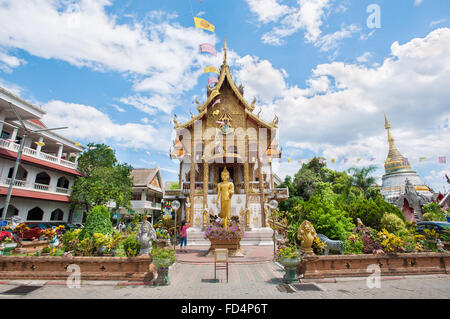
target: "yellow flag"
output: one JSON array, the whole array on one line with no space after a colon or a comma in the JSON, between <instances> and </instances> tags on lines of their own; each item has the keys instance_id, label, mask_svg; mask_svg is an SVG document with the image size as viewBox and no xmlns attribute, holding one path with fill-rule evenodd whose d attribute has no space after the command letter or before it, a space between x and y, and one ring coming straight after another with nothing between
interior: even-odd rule
<instances>
[{"instance_id":1,"label":"yellow flag","mask_svg":"<svg viewBox=\"0 0 450 319\"><path fill-rule=\"evenodd\" d=\"M289 164L291 162L291 158L289 156L288 161Z\"/></svg>"},{"instance_id":2,"label":"yellow flag","mask_svg":"<svg viewBox=\"0 0 450 319\"><path fill-rule=\"evenodd\" d=\"M335 158L332 158L331 161L334 165L335 162Z\"/></svg>"},{"instance_id":3,"label":"yellow flag","mask_svg":"<svg viewBox=\"0 0 450 319\"><path fill-rule=\"evenodd\" d=\"M204 73L208 73L212 72L217 74L218 75L219 75L219 71L214 67L210 66L211 67L205 67L204 69Z\"/></svg>"},{"instance_id":4,"label":"yellow flag","mask_svg":"<svg viewBox=\"0 0 450 319\"><path fill-rule=\"evenodd\" d=\"M34 143L42 147L46 145L45 144L44 142L36 142Z\"/></svg>"},{"instance_id":5,"label":"yellow flag","mask_svg":"<svg viewBox=\"0 0 450 319\"><path fill-rule=\"evenodd\" d=\"M77 142L76 141L75 146L81 146L81 143Z\"/></svg>"},{"instance_id":6,"label":"yellow flag","mask_svg":"<svg viewBox=\"0 0 450 319\"><path fill-rule=\"evenodd\" d=\"M215 26L210 23L202 18L194 17L195 27L198 28L206 30L213 32L215 32Z\"/></svg>"},{"instance_id":7,"label":"yellow flag","mask_svg":"<svg viewBox=\"0 0 450 319\"><path fill-rule=\"evenodd\" d=\"M361 159L359 158L357 158L357 163L359 163Z\"/></svg>"},{"instance_id":8,"label":"yellow flag","mask_svg":"<svg viewBox=\"0 0 450 319\"><path fill-rule=\"evenodd\" d=\"M420 157L419 160L421 162L425 161L426 159L426 157Z\"/></svg>"}]
</instances>

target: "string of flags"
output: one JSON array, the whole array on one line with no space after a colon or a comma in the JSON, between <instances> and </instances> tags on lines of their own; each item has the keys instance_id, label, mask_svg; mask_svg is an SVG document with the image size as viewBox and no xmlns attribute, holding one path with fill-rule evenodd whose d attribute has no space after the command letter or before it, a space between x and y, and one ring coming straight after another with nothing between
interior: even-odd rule
<instances>
[{"instance_id":1,"label":"string of flags","mask_svg":"<svg viewBox=\"0 0 450 319\"><path fill-rule=\"evenodd\" d=\"M352 160L348 158L343 158L343 162L344 164L349 162L360 163L363 159L358 157ZM319 163L323 163L328 160L333 164L337 163L337 158L332 158L326 159L322 157L323 158L319 158ZM446 164L447 162L447 157L445 156L439 156L438 159L438 163L441 164ZM284 161L286 161L289 163L293 162L291 157L287 157L285 158L279 158L278 160L280 163ZM312 159L313 158L305 159L299 158L298 157L297 162L301 164L305 162L309 163ZM404 165L408 165L409 163L409 159L407 158L403 158L402 163ZM421 164L423 162L428 159L425 157L419 157L418 159ZM377 158L371 157L367 158L372 162ZM269 161L271 162L270 158Z\"/></svg>"}]
</instances>

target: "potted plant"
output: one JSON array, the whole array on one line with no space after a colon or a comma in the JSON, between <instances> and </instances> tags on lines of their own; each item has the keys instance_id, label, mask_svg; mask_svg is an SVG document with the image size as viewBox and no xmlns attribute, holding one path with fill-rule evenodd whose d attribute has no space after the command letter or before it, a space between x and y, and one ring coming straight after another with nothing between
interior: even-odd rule
<instances>
[{"instance_id":1,"label":"potted plant","mask_svg":"<svg viewBox=\"0 0 450 319\"><path fill-rule=\"evenodd\" d=\"M216 248L227 248L229 251L229 256L243 256L243 253L240 247L240 241L243 235L243 231L239 228L239 223L232 219L227 229L226 230L222 221L217 221L213 223L206 229L204 234L205 238L210 239L211 245L208 254L213 253Z\"/></svg>"},{"instance_id":2,"label":"potted plant","mask_svg":"<svg viewBox=\"0 0 450 319\"><path fill-rule=\"evenodd\" d=\"M154 242L155 246L158 247L163 248L169 245L170 243L170 235L168 231L165 229L160 227L156 229L156 239Z\"/></svg>"},{"instance_id":3,"label":"potted plant","mask_svg":"<svg viewBox=\"0 0 450 319\"><path fill-rule=\"evenodd\" d=\"M159 247L153 247L151 255L153 259L153 263L158 269L158 278L156 284L161 285L167 285L170 283L169 278L168 269L171 265L177 261L176 256L175 250L170 247L163 248Z\"/></svg>"},{"instance_id":4,"label":"potted plant","mask_svg":"<svg viewBox=\"0 0 450 319\"><path fill-rule=\"evenodd\" d=\"M296 246L288 246L283 248L279 249L277 258L278 262L284 266L285 270L285 274L282 280L286 283L290 283L298 281L297 271L297 267L301 260L301 256L299 251Z\"/></svg>"}]
</instances>

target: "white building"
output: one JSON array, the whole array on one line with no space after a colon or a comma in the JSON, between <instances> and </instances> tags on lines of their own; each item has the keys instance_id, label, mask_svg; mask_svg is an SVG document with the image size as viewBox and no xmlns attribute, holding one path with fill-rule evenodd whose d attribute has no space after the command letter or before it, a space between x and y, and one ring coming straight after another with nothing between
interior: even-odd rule
<instances>
[{"instance_id":1,"label":"white building","mask_svg":"<svg viewBox=\"0 0 450 319\"><path fill-rule=\"evenodd\" d=\"M158 168L142 169L133 169L130 174L133 181L131 205L131 209L132 213L145 214L152 216L157 217L161 214L161 201L163 197L163 183L159 166ZM127 215L130 213L127 209L121 208L119 212L122 215Z\"/></svg>"},{"instance_id":2,"label":"white building","mask_svg":"<svg viewBox=\"0 0 450 319\"><path fill-rule=\"evenodd\" d=\"M29 134L25 138L23 151L20 161L20 165L13 186L12 195L6 215L3 211L5 202L20 144L25 132L21 127L16 112L21 117L27 129L32 130L46 129L46 126L39 120L45 115L44 111L0 87L0 211L2 219L9 219L16 214L26 221L35 222L81 222L69 209L69 196L76 177L81 175L77 169L77 160L84 147L60 135L54 131L45 131Z\"/></svg>"}]
</instances>

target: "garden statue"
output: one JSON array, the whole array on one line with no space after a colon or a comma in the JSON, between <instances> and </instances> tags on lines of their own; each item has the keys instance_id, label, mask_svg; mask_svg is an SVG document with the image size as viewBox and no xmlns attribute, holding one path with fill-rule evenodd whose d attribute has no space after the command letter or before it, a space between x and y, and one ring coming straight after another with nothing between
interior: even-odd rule
<instances>
[{"instance_id":1,"label":"garden statue","mask_svg":"<svg viewBox=\"0 0 450 319\"><path fill-rule=\"evenodd\" d=\"M317 238L318 236L320 240L325 243L325 255L328 255L329 250L332 250L339 251L340 254L343 254L343 245L342 241L338 240L332 240L322 234L317 234Z\"/></svg>"},{"instance_id":2,"label":"garden statue","mask_svg":"<svg viewBox=\"0 0 450 319\"><path fill-rule=\"evenodd\" d=\"M316 232L313 226L309 221L305 220L300 226L298 230L297 238L301 241L301 250L307 254L314 254L312 247L314 240L317 236Z\"/></svg>"},{"instance_id":3,"label":"garden statue","mask_svg":"<svg viewBox=\"0 0 450 319\"><path fill-rule=\"evenodd\" d=\"M220 206L221 204L220 210L219 217L224 220L224 225L225 229L228 229L228 225L230 221L230 217L231 215L230 211L231 207L231 199L234 193L234 183L229 181L230 175L226 167L225 167L221 174L222 182L218 184L217 207L219 208L218 202L220 196Z\"/></svg>"},{"instance_id":4,"label":"garden statue","mask_svg":"<svg viewBox=\"0 0 450 319\"><path fill-rule=\"evenodd\" d=\"M13 230L20 224L24 222L24 219L21 217L17 216L13 216L11 219L11 230Z\"/></svg>"},{"instance_id":5,"label":"garden statue","mask_svg":"<svg viewBox=\"0 0 450 319\"><path fill-rule=\"evenodd\" d=\"M191 223L191 205L189 197L187 197L185 205L185 215L187 223Z\"/></svg>"},{"instance_id":6,"label":"garden statue","mask_svg":"<svg viewBox=\"0 0 450 319\"><path fill-rule=\"evenodd\" d=\"M148 221L144 221L142 224L141 228L138 230L137 234L137 238L139 241L141 245L140 251L139 255L148 255L151 251L152 245L151 241L156 240L156 232L152 226Z\"/></svg>"},{"instance_id":7,"label":"garden statue","mask_svg":"<svg viewBox=\"0 0 450 319\"><path fill-rule=\"evenodd\" d=\"M439 253L440 252L445 252L444 245L442 241L438 238L437 240L436 238L436 247Z\"/></svg>"}]
</instances>

